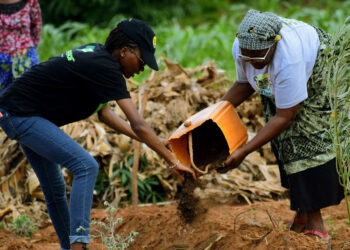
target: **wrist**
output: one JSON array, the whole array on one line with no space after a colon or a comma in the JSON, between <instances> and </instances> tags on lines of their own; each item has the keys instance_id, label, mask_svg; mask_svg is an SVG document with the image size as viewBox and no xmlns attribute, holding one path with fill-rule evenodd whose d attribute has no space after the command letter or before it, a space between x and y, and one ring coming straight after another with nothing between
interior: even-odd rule
<instances>
[{"instance_id":1,"label":"wrist","mask_svg":"<svg viewBox=\"0 0 350 250\"><path fill-rule=\"evenodd\" d=\"M177 159L175 163L169 165L168 168L171 169L175 168L179 163L180 165L180 161Z\"/></svg>"},{"instance_id":2,"label":"wrist","mask_svg":"<svg viewBox=\"0 0 350 250\"><path fill-rule=\"evenodd\" d=\"M243 145L240 149L241 151L245 156L249 154L250 152L248 148L245 146L248 144Z\"/></svg>"}]
</instances>

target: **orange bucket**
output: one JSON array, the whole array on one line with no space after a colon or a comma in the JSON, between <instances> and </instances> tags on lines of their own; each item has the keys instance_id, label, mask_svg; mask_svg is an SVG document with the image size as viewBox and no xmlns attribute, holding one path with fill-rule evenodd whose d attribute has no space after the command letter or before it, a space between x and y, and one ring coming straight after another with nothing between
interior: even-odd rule
<instances>
[{"instance_id":1,"label":"orange bucket","mask_svg":"<svg viewBox=\"0 0 350 250\"><path fill-rule=\"evenodd\" d=\"M230 154L246 142L248 137L246 129L242 123L233 106L229 101L221 101L204 109L190 117L172 134L169 140L175 156L184 164L192 167L199 172L206 175L207 169L204 171L198 170L196 166L204 166L211 163L224 160Z\"/></svg>"}]
</instances>

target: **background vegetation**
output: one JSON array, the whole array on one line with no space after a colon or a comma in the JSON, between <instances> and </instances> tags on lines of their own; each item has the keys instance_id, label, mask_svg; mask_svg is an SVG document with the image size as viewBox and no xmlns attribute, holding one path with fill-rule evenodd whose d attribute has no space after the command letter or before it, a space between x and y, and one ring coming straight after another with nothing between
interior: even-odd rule
<instances>
[{"instance_id":1,"label":"background vegetation","mask_svg":"<svg viewBox=\"0 0 350 250\"><path fill-rule=\"evenodd\" d=\"M350 11L350 1L313 0L305 1L298 0L286 1L275 0L245 1L215 0L179 0L175 1L169 0L130 0L126 1L104 0L40 0L44 24L42 38L38 51L42 61L85 43L94 42L104 43L110 29L123 19L133 17L147 21L154 29L157 35L157 53L158 58L162 56L179 62L186 67L193 67L209 60L215 60L217 65L228 72L231 77L235 77L235 68L231 53L231 47L239 24L248 9L253 8L264 11L270 11L285 17L298 19L321 27L330 33L334 33L344 22ZM149 69L147 71L134 79L141 82L149 73Z\"/></svg>"}]
</instances>

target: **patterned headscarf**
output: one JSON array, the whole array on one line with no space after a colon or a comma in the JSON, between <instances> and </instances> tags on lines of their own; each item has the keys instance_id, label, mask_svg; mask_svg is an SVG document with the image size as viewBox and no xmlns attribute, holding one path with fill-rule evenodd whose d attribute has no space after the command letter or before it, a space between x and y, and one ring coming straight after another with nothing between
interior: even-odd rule
<instances>
[{"instance_id":1,"label":"patterned headscarf","mask_svg":"<svg viewBox=\"0 0 350 250\"><path fill-rule=\"evenodd\" d=\"M272 46L277 41L281 40L281 36L278 34L281 28L282 28L282 24L278 16L272 13L268 12L261 12L256 10L251 9L247 13L239 26L238 32L236 35L239 40L239 47L250 50L261 50L266 49Z\"/></svg>"}]
</instances>

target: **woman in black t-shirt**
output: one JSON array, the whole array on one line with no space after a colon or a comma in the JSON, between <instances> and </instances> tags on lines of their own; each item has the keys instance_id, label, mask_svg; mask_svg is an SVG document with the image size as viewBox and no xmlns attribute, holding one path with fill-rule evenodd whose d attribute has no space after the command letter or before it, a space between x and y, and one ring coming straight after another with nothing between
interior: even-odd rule
<instances>
[{"instance_id":1,"label":"woman in black t-shirt","mask_svg":"<svg viewBox=\"0 0 350 250\"><path fill-rule=\"evenodd\" d=\"M35 66L20 77L0 95L0 125L10 138L18 141L37 176L44 193L49 213L59 239L62 249L87 249L86 245L89 241L90 216L94 186L98 171L98 165L94 158L76 142L58 127L85 118L98 111L99 119L118 132L145 143L167 161L174 174L184 179L180 172L191 174L195 178L194 171L179 162L176 158L166 147L167 141L159 139L151 128L139 114L129 95L123 75L128 78L144 70L145 64L158 71L157 63L154 56L156 39L154 32L147 24L139 20L133 19L121 22L110 33L104 45L95 43L82 46ZM72 172L74 176L71 192L69 209L66 197L65 183L60 170L60 165L64 166ZM114 99L129 119L130 125L114 113L107 103Z\"/></svg>"}]
</instances>

